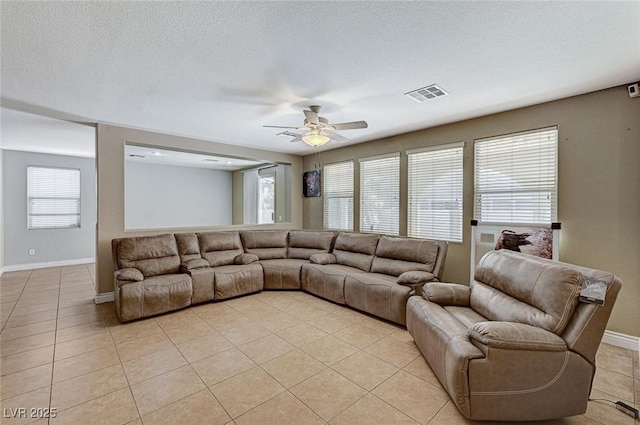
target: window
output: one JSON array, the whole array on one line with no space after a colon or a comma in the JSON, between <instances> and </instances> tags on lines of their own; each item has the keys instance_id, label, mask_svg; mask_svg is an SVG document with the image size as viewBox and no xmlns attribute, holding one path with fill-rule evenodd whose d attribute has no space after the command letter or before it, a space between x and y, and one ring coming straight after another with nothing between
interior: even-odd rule
<instances>
[{"instance_id":1,"label":"window","mask_svg":"<svg viewBox=\"0 0 640 425\"><path fill-rule=\"evenodd\" d=\"M440 239L455 242L462 242L463 171L463 142L458 144L407 152L408 156L408 189L409 195L408 218L408 236L415 237Z\"/></svg>"},{"instance_id":2,"label":"window","mask_svg":"<svg viewBox=\"0 0 640 425\"><path fill-rule=\"evenodd\" d=\"M557 220L557 127L543 129L478 140L475 143L475 218L482 222L536 224L550 223Z\"/></svg>"},{"instance_id":3,"label":"window","mask_svg":"<svg viewBox=\"0 0 640 425\"><path fill-rule=\"evenodd\" d=\"M395 155L361 160L360 167L360 231L382 233L393 235L399 235L399 153Z\"/></svg>"},{"instance_id":4,"label":"window","mask_svg":"<svg viewBox=\"0 0 640 425\"><path fill-rule=\"evenodd\" d=\"M74 169L28 166L27 171L28 219L28 229L79 228L81 223L80 206L80 169Z\"/></svg>"},{"instance_id":5,"label":"window","mask_svg":"<svg viewBox=\"0 0 640 425\"><path fill-rule=\"evenodd\" d=\"M326 165L323 167L324 181L323 193L324 197L324 228L338 230L353 230L353 206L354 164L352 161L348 161L334 164Z\"/></svg>"},{"instance_id":6,"label":"window","mask_svg":"<svg viewBox=\"0 0 640 425\"><path fill-rule=\"evenodd\" d=\"M258 211L258 224L275 223L275 205L274 201L275 195L275 173L270 173L259 176L259 188Z\"/></svg>"}]
</instances>

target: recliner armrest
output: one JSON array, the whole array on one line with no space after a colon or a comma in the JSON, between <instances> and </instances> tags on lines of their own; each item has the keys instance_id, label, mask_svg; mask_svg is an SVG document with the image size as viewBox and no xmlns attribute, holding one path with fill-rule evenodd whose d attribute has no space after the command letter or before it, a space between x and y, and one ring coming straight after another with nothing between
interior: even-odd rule
<instances>
[{"instance_id":1,"label":"recliner armrest","mask_svg":"<svg viewBox=\"0 0 640 425\"><path fill-rule=\"evenodd\" d=\"M403 285L409 285L422 284L434 281L436 278L433 273L422 271L407 271L399 275L396 282Z\"/></svg>"},{"instance_id":2,"label":"recliner armrest","mask_svg":"<svg viewBox=\"0 0 640 425\"><path fill-rule=\"evenodd\" d=\"M538 351L566 351L567 347L566 342L559 336L544 329L525 324L512 322L488 321L476 323L469 329L468 334L472 341L476 341L486 346L503 349Z\"/></svg>"},{"instance_id":3,"label":"recliner armrest","mask_svg":"<svg viewBox=\"0 0 640 425\"><path fill-rule=\"evenodd\" d=\"M470 307L470 287L465 285L452 283L431 282L423 286L423 298L439 305L452 306L457 306Z\"/></svg>"},{"instance_id":4,"label":"recliner armrest","mask_svg":"<svg viewBox=\"0 0 640 425\"><path fill-rule=\"evenodd\" d=\"M259 257L257 255L248 253L244 253L237 255L234 259L234 264L237 265L244 265L253 263L259 261Z\"/></svg>"},{"instance_id":5,"label":"recliner armrest","mask_svg":"<svg viewBox=\"0 0 640 425\"><path fill-rule=\"evenodd\" d=\"M337 260L334 254L330 253L318 253L316 254L312 254L309 259L311 263L324 265L325 264L333 264L337 262Z\"/></svg>"},{"instance_id":6,"label":"recliner armrest","mask_svg":"<svg viewBox=\"0 0 640 425\"><path fill-rule=\"evenodd\" d=\"M126 282L138 282L144 280L144 276L141 271L135 268L124 268L118 270L114 272L114 276L116 280Z\"/></svg>"},{"instance_id":7,"label":"recliner armrest","mask_svg":"<svg viewBox=\"0 0 640 425\"><path fill-rule=\"evenodd\" d=\"M210 263L206 260L201 258L196 258L189 260L185 261L181 264L181 268L185 271L189 271L191 270L203 268L208 268Z\"/></svg>"}]
</instances>

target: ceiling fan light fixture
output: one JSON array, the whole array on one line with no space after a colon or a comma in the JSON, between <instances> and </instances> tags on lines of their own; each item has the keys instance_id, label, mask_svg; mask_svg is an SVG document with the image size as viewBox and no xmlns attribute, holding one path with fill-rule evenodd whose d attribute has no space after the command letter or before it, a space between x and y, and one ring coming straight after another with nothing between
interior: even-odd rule
<instances>
[{"instance_id":1,"label":"ceiling fan light fixture","mask_svg":"<svg viewBox=\"0 0 640 425\"><path fill-rule=\"evenodd\" d=\"M323 145L330 141L330 137L324 135L317 131L312 131L302 136L302 140L308 145L312 147L318 147Z\"/></svg>"}]
</instances>

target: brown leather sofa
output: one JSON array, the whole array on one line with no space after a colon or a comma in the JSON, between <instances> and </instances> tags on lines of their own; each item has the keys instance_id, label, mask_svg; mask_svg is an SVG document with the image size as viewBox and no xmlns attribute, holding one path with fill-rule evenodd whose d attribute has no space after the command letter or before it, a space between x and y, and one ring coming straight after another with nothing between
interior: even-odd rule
<instances>
[{"instance_id":1,"label":"brown leather sofa","mask_svg":"<svg viewBox=\"0 0 640 425\"><path fill-rule=\"evenodd\" d=\"M331 254L312 254L310 263L302 265L302 288L306 291L338 303L346 305L404 325L406 318L406 304L410 295L421 292L422 285L437 279L442 269L447 249L447 243L442 241L383 236L374 234L340 233L337 237Z\"/></svg>"},{"instance_id":2,"label":"brown leather sofa","mask_svg":"<svg viewBox=\"0 0 640 425\"><path fill-rule=\"evenodd\" d=\"M267 289L301 289L336 302L341 303L401 324L405 323L405 306L409 296L420 291L424 283L438 279L443 267L447 249L447 242L342 232L298 230L251 230L177 234L114 239L112 243L116 270L114 274L114 287L117 315L122 322L183 308L191 304L226 299Z\"/></svg>"},{"instance_id":3,"label":"brown leather sofa","mask_svg":"<svg viewBox=\"0 0 640 425\"><path fill-rule=\"evenodd\" d=\"M478 420L528 421L559 418L585 413L595 371L595 355L622 282L610 273L543 259L505 250L489 252L480 260L471 286L445 283L427 283L421 296L412 296L407 303L407 327L419 349L462 414L469 419ZM604 306L579 301L581 286L585 279L605 282L607 287Z\"/></svg>"}]
</instances>

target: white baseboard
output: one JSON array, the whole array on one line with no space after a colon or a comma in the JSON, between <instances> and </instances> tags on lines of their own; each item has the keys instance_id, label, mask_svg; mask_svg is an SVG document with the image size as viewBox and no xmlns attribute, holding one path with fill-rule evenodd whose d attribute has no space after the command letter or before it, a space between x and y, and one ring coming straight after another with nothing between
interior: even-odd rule
<instances>
[{"instance_id":1,"label":"white baseboard","mask_svg":"<svg viewBox=\"0 0 640 425\"><path fill-rule=\"evenodd\" d=\"M37 269L78 265L94 263L96 258L92 257L91 258L87 258L70 260L56 261L35 263L21 264L16 265L4 266L3 273L6 272L19 271Z\"/></svg>"},{"instance_id":2,"label":"white baseboard","mask_svg":"<svg viewBox=\"0 0 640 425\"><path fill-rule=\"evenodd\" d=\"M640 338L624 334L606 330L603 337L602 342L615 346L635 351L640 353Z\"/></svg>"},{"instance_id":3,"label":"white baseboard","mask_svg":"<svg viewBox=\"0 0 640 425\"><path fill-rule=\"evenodd\" d=\"M114 292L107 292L109 293L96 294L95 298L94 299L95 304L99 304L116 301L115 300L115 296Z\"/></svg>"}]
</instances>

